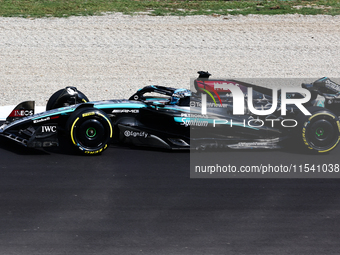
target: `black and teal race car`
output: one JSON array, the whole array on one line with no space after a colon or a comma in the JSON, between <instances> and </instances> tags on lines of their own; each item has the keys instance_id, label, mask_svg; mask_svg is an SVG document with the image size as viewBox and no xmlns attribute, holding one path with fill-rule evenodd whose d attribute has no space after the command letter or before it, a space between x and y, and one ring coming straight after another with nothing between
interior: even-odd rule
<instances>
[{"instance_id":1,"label":"black and teal race car","mask_svg":"<svg viewBox=\"0 0 340 255\"><path fill-rule=\"evenodd\" d=\"M311 84L302 84L302 88L311 93L308 101L304 101L303 106L310 114L306 116L297 105L291 104L286 105L288 114L283 115L281 110L283 99L279 90L276 98L271 89L235 80L215 79L210 79L208 72L200 71L198 78L193 81L194 91L173 88L154 85L145 87L139 90L128 99L108 100L91 102L85 95L74 87L67 87L54 93L48 101L45 112L34 114L34 101L28 101L18 104L0 128L0 135L28 147L36 148L58 146L62 137L66 137L70 144L84 154L98 154L105 150L112 142L176 150L187 149L227 148L234 149L274 149L290 146L311 152L323 153L331 151L338 145L340 137L340 125L338 117L340 113L340 86L327 78L320 79ZM244 111L241 115L235 113L236 105L232 90L221 88L224 83L236 87L243 95L245 105L241 107ZM300 99L305 97L300 93L287 93L285 97ZM270 109L274 110L269 114L257 116L254 111L264 111ZM205 98L205 111L202 110L203 100ZM253 110L249 109L249 99L252 103ZM251 96L247 93L251 90Z\"/></svg>"},{"instance_id":2,"label":"black and teal race car","mask_svg":"<svg viewBox=\"0 0 340 255\"><path fill-rule=\"evenodd\" d=\"M189 128L183 126L174 119L182 114L190 112L189 102L190 96L190 91L186 89L178 89L159 86L148 86L136 92L129 100L109 100L90 102L86 96L74 87L67 87L54 93L48 101L45 112L34 114L34 100L21 103L10 113L5 122L0 128L0 135L15 141L25 146L34 148L58 146L60 136L67 136L74 146L78 147L80 152L87 154L98 154L105 150L111 142L116 141L137 145L155 147L167 149L188 149L190 145L190 135ZM153 92L163 96L149 97L144 95Z\"/></svg>"}]
</instances>

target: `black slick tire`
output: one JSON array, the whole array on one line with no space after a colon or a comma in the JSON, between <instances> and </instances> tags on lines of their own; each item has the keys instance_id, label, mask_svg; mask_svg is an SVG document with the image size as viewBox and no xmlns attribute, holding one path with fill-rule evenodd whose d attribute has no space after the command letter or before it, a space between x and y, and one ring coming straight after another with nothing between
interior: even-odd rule
<instances>
[{"instance_id":1,"label":"black slick tire","mask_svg":"<svg viewBox=\"0 0 340 255\"><path fill-rule=\"evenodd\" d=\"M340 125L338 117L333 113L325 108L319 107L309 107L308 110L311 114L310 116L306 116L301 113L297 117L298 125L296 134L298 141L303 149L309 152L316 153L324 153L329 152L335 148L338 144L340 139Z\"/></svg>"},{"instance_id":2,"label":"black slick tire","mask_svg":"<svg viewBox=\"0 0 340 255\"><path fill-rule=\"evenodd\" d=\"M99 154L103 152L108 146L110 142L113 135L113 130L111 122L109 117L102 111L97 109L91 108L81 108L73 113L68 120L66 126L69 133L72 144L77 147L82 154L91 155Z\"/></svg>"},{"instance_id":3,"label":"black slick tire","mask_svg":"<svg viewBox=\"0 0 340 255\"><path fill-rule=\"evenodd\" d=\"M63 107L68 106L74 104L90 102L89 101L85 94L80 91L77 90L78 95L77 95L76 99L72 99L71 97L73 97L67 93L66 90L67 89L61 89L57 91L49 98L49 99L46 105L46 111Z\"/></svg>"}]
</instances>

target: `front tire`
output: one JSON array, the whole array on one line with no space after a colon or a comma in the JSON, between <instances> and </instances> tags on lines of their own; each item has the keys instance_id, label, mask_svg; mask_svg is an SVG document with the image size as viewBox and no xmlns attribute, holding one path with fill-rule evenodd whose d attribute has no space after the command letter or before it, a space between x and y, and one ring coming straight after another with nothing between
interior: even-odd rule
<instances>
[{"instance_id":1,"label":"front tire","mask_svg":"<svg viewBox=\"0 0 340 255\"><path fill-rule=\"evenodd\" d=\"M323 153L328 152L332 150L338 145L340 137L340 125L338 117L333 113L325 108L317 107L312 107L308 109L312 115L311 116L307 116L300 114L297 119L299 124L298 133L297 133L299 141L301 142L303 148L310 152Z\"/></svg>"},{"instance_id":2,"label":"front tire","mask_svg":"<svg viewBox=\"0 0 340 255\"><path fill-rule=\"evenodd\" d=\"M69 133L72 144L77 147L84 154L90 155L93 154L98 154L104 151L108 146L112 137L113 133L112 125L109 117L102 111L92 108L84 108L75 111L71 116L67 123Z\"/></svg>"}]
</instances>

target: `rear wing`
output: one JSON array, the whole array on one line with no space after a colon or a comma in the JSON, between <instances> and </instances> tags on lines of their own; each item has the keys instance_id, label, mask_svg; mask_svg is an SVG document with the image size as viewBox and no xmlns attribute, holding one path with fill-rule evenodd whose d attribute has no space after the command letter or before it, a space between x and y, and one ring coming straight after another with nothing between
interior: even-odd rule
<instances>
[{"instance_id":1,"label":"rear wing","mask_svg":"<svg viewBox=\"0 0 340 255\"><path fill-rule=\"evenodd\" d=\"M326 77L324 77L317 80L310 84L302 83L302 87L307 89L312 92L313 91L320 94L321 95L325 94L336 95L340 94L340 84L338 84L334 82L328 78Z\"/></svg>"},{"instance_id":2,"label":"rear wing","mask_svg":"<svg viewBox=\"0 0 340 255\"><path fill-rule=\"evenodd\" d=\"M17 105L8 116L6 119L6 122L12 122L16 120L21 118L30 116L34 115L35 109L35 102L33 101L26 101Z\"/></svg>"},{"instance_id":3,"label":"rear wing","mask_svg":"<svg viewBox=\"0 0 340 255\"><path fill-rule=\"evenodd\" d=\"M224 89L219 87L217 90L215 87L216 85L231 84L235 86L237 86L241 89L243 93L247 94L247 89L248 87L252 87L254 91L265 95L272 96L272 89L252 84L236 80L230 79L210 79L211 74L207 72L203 71L198 71L199 76L198 78L194 80L194 86L196 90L196 92L201 92L202 90L208 92L213 92L217 97L217 94L221 94L224 95L231 92L229 89Z\"/></svg>"}]
</instances>

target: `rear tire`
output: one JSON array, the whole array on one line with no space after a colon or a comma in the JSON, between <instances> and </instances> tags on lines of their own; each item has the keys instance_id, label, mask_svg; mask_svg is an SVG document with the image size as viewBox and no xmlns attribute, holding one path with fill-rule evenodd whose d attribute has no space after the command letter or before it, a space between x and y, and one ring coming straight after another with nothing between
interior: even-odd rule
<instances>
[{"instance_id":1,"label":"rear tire","mask_svg":"<svg viewBox=\"0 0 340 255\"><path fill-rule=\"evenodd\" d=\"M110 119L103 111L92 108L84 108L77 110L72 114L67 123L67 127L69 132L71 141L74 146L78 147L81 153L89 155L98 154L104 151L108 146L112 137L113 133L112 125Z\"/></svg>"},{"instance_id":2,"label":"rear tire","mask_svg":"<svg viewBox=\"0 0 340 255\"><path fill-rule=\"evenodd\" d=\"M73 87L69 87L76 90L78 94L76 97L74 95L70 95L67 91L68 86L67 88L59 90L52 95L49 99L46 106L46 111L63 107L76 104L89 102L89 99L80 91Z\"/></svg>"},{"instance_id":3,"label":"rear tire","mask_svg":"<svg viewBox=\"0 0 340 255\"><path fill-rule=\"evenodd\" d=\"M333 113L325 108L319 107L311 107L307 108L312 115L310 116L305 116L304 114L300 113L297 118L298 123L297 136L298 140L304 149L310 152L320 153L324 153L328 152L332 150L338 145L340 137L340 125L338 117Z\"/></svg>"}]
</instances>

